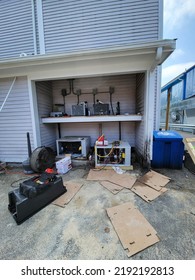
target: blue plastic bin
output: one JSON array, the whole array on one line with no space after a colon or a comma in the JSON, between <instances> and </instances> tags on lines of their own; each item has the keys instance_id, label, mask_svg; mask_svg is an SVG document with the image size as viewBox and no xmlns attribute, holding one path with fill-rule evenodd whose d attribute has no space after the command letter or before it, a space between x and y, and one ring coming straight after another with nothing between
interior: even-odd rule
<instances>
[{"instance_id":1,"label":"blue plastic bin","mask_svg":"<svg viewBox=\"0 0 195 280\"><path fill-rule=\"evenodd\" d=\"M184 151L183 137L178 133L174 131L154 131L153 134L153 152L152 167L157 168L162 168L181 169L182 167Z\"/></svg>"}]
</instances>

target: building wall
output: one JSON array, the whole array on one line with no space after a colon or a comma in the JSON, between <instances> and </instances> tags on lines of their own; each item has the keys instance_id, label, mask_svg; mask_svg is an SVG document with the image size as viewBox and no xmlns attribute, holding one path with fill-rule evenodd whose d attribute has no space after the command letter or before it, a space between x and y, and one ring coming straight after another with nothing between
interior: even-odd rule
<instances>
[{"instance_id":1,"label":"building wall","mask_svg":"<svg viewBox=\"0 0 195 280\"><path fill-rule=\"evenodd\" d=\"M161 123L165 123L166 119L167 95L168 97L168 88L170 88L171 93L170 104L169 119L169 123L178 124L190 124L194 125L195 121L195 66L193 66L185 72L181 74L169 83L162 88L161 97Z\"/></svg>"},{"instance_id":2,"label":"building wall","mask_svg":"<svg viewBox=\"0 0 195 280\"><path fill-rule=\"evenodd\" d=\"M0 4L0 21L1 27L0 34L1 38L0 45L0 59L19 57L22 52L28 55L41 54L51 54L62 52L66 53L92 49L98 49L122 46L135 43L159 40L159 14L160 0L82 0L78 1L72 0L68 1L62 0L32 0L12 0L8 1L2 0ZM1 120L1 132L5 126L8 131L4 135L4 142L12 144L1 144L0 157L9 161L21 161L25 159L27 153L26 142L26 132L30 132L32 137L38 137L32 133L35 121L31 119L31 108L33 98L29 99L27 78L21 77L16 80L20 92L14 87L12 92L14 96L21 95L24 99L13 100L12 109L4 107L4 116ZM136 93L136 89L142 97L141 86L136 84L136 74L107 77L75 79L75 87L80 87L86 91L95 88L107 88L114 85L116 91L113 95L113 104L120 100L121 103L121 114L125 113L134 114L137 110L142 111L141 107L136 108ZM37 84L37 101L39 117L50 111L52 99L50 85L52 86L53 103L62 103L61 89L68 86L67 80L55 81ZM121 129L122 139L142 150L141 136L144 126L134 123L124 122ZM86 131L90 128L93 143L99 134L99 125L93 124L80 126L75 124L73 130L71 125L62 124L62 134L77 134ZM54 138L58 136L56 126L48 126L40 124L40 136L42 145L54 145ZM117 122L112 125L105 123L102 127L103 133L107 134L109 139L118 138L119 130ZM71 104L76 104L77 100L76 96L67 96L67 113L71 112ZM108 96L99 94L98 99L106 102ZM9 138L12 130L17 130L14 135L15 143ZM0 80L8 86L11 78ZM87 95L80 98L87 98L90 106L91 98ZM5 95L3 90L0 94L3 101ZM9 152L7 146L12 147ZM136 137L141 140L136 142Z\"/></svg>"},{"instance_id":3,"label":"building wall","mask_svg":"<svg viewBox=\"0 0 195 280\"><path fill-rule=\"evenodd\" d=\"M0 58L20 57L21 52L30 55L55 53L60 52L67 52L106 48L121 45L146 41L153 41L159 39L159 31L160 33L159 21L161 5L161 0L82 0L78 1L72 0L67 1L65 0L25 0L21 1L17 0L0 0L0 39Z\"/></svg>"},{"instance_id":4,"label":"building wall","mask_svg":"<svg viewBox=\"0 0 195 280\"><path fill-rule=\"evenodd\" d=\"M27 159L28 156L27 141L26 133L29 132L30 136L32 150L34 146L33 141L33 134L31 114L30 103L29 98L27 78L25 77L17 77L12 89L9 95L5 104L0 113L0 161L17 162L21 162ZM2 106L8 92L13 81L13 78L7 78L5 79L0 79L0 106Z\"/></svg>"},{"instance_id":5,"label":"building wall","mask_svg":"<svg viewBox=\"0 0 195 280\"><path fill-rule=\"evenodd\" d=\"M38 112L40 124L40 129L41 145L53 148L55 148L56 132L55 125L46 125L42 124L41 119L42 117L47 116L48 116L53 109L53 105L52 86L52 82L50 81L44 81L42 82L36 83L36 90L37 98Z\"/></svg>"},{"instance_id":6,"label":"building wall","mask_svg":"<svg viewBox=\"0 0 195 280\"><path fill-rule=\"evenodd\" d=\"M60 1L56 0L52 1L43 0L43 18L45 47L46 53L63 52L78 50L99 48L138 42L143 41L149 41L158 39L158 18L159 0L122 0L106 0L102 1L94 0L86 0L76 1L72 0L68 1Z\"/></svg>"},{"instance_id":7,"label":"building wall","mask_svg":"<svg viewBox=\"0 0 195 280\"><path fill-rule=\"evenodd\" d=\"M88 103L88 107L92 114L93 98L92 89L97 88L99 92L107 92L110 86L114 87L115 91L112 97L112 100L114 113L116 113L117 102L120 102L121 115L127 113L132 114L136 114L136 106L135 102L136 96L136 74L124 75L82 78L74 79L74 89L75 91L80 88L84 94L80 95L80 102L87 101ZM69 124L61 124L61 136L91 136L91 143L93 146L100 133L100 127L98 123L89 123ZM53 104L63 104L63 98L60 91L65 88L69 91L69 84L68 80L52 80L53 100ZM135 122L121 122L121 139L130 143L130 145L135 146ZM119 140L119 125L117 121L116 123L102 123L102 132L108 140ZM72 105L77 105L77 96L72 94L65 97L65 102L66 114L71 115ZM110 103L110 98L109 93L101 93L96 96L95 100L99 99L101 101L105 103ZM41 131L45 126L44 130L51 125L49 124L41 125ZM44 94L43 104L47 99L47 95ZM42 82L36 82L38 89ZM58 138L58 132L56 127L56 132L55 137ZM42 146L47 142L43 139ZM38 96L38 102L40 99Z\"/></svg>"},{"instance_id":8,"label":"building wall","mask_svg":"<svg viewBox=\"0 0 195 280\"><path fill-rule=\"evenodd\" d=\"M34 54L33 27L32 22L32 14L31 1L27 0L19 1L21 0L11 0L7 1L5 0L1 0L0 3L0 58L15 57L19 57L21 53L25 53L28 55Z\"/></svg>"}]
</instances>

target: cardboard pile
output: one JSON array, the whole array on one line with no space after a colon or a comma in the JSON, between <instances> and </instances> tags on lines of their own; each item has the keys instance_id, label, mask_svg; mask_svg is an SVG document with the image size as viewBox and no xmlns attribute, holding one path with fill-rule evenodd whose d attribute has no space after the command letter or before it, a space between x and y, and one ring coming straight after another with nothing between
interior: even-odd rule
<instances>
[{"instance_id":1,"label":"cardboard pile","mask_svg":"<svg viewBox=\"0 0 195 280\"><path fill-rule=\"evenodd\" d=\"M121 242L129 257L160 241L156 231L152 226L136 207L131 202L105 209ZM112 170L102 170L98 169L92 170L92 168L88 174L87 180L96 181L100 181L100 184L115 195L125 188L132 191L146 201L150 202L168 190L164 187L170 180L170 178L151 170L141 177L137 179L136 177L126 173L124 174L119 174ZM72 181L63 182L67 189L67 192L54 201L52 203L61 207L65 207L82 187L82 183Z\"/></svg>"},{"instance_id":2,"label":"cardboard pile","mask_svg":"<svg viewBox=\"0 0 195 280\"><path fill-rule=\"evenodd\" d=\"M143 199L148 202L149 202L155 199L162 194L168 190L165 187L165 186L170 180L170 178L151 170L143 176L137 180L131 190Z\"/></svg>"},{"instance_id":3,"label":"cardboard pile","mask_svg":"<svg viewBox=\"0 0 195 280\"><path fill-rule=\"evenodd\" d=\"M131 203L127 203L110 208L106 209L107 213L118 236L121 242L129 257L156 243L160 241L155 230L146 219L135 206ZM161 174L151 170L141 177L137 179L129 174L118 174L113 170L90 170L88 175L87 180L91 180L100 181L101 185L114 194L118 193L125 188L130 190L139 196L146 201L150 202L158 197L168 190L164 187L171 179Z\"/></svg>"},{"instance_id":4,"label":"cardboard pile","mask_svg":"<svg viewBox=\"0 0 195 280\"><path fill-rule=\"evenodd\" d=\"M100 181L100 184L114 194L116 194L124 188L129 189L146 201L149 202L153 200L168 190L164 186L171 180L167 177L154 171L148 171L145 175L138 179L137 179L129 174L118 174L113 170L96 170L90 170L88 175L87 180L91 180Z\"/></svg>"}]
</instances>

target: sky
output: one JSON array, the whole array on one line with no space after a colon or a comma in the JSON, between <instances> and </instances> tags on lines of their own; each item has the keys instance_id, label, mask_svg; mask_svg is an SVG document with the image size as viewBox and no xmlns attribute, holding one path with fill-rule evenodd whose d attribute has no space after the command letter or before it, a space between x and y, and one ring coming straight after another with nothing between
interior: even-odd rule
<instances>
[{"instance_id":1,"label":"sky","mask_svg":"<svg viewBox=\"0 0 195 280\"><path fill-rule=\"evenodd\" d=\"M163 35L163 39L177 39L176 44L176 49L162 65L162 80L161 85L164 85L183 72L195 64L195 0L164 0L164 14Z\"/></svg>"}]
</instances>

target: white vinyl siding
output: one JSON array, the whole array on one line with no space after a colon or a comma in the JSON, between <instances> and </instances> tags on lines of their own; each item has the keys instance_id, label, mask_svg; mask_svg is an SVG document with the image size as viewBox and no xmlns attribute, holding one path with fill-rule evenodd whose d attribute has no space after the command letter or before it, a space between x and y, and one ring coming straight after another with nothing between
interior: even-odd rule
<instances>
[{"instance_id":1,"label":"white vinyl siding","mask_svg":"<svg viewBox=\"0 0 195 280\"><path fill-rule=\"evenodd\" d=\"M0 58L19 57L21 53L25 53L31 56L34 52L33 31L32 18L32 9L30 0L25 0L21 1L17 0L11 0L7 1L5 0L1 0L0 3Z\"/></svg>"},{"instance_id":2,"label":"white vinyl siding","mask_svg":"<svg viewBox=\"0 0 195 280\"><path fill-rule=\"evenodd\" d=\"M29 131L30 135L32 150L33 148L33 138L32 123L30 105L28 88L27 79L26 77L17 77L13 87L5 104L0 114L0 160L10 162L21 162L27 159L28 156L27 141L26 133ZM0 79L0 106L1 106L7 94L11 84L14 78L7 78L5 79Z\"/></svg>"},{"instance_id":3,"label":"white vinyl siding","mask_svg":"<svg viewBox=\"0 0 195 280\"><path fill-rule=\"evenodd\" d=\"M158 40L158 34L159 0L153 0L84 0L77 1L73 0L67 1L53 0L51 1L43 0L43 10L44 34L46 53L70 51L88 49L101 48L118 45L123 45L143 41Z\"/></svg>"}]
</instances>

